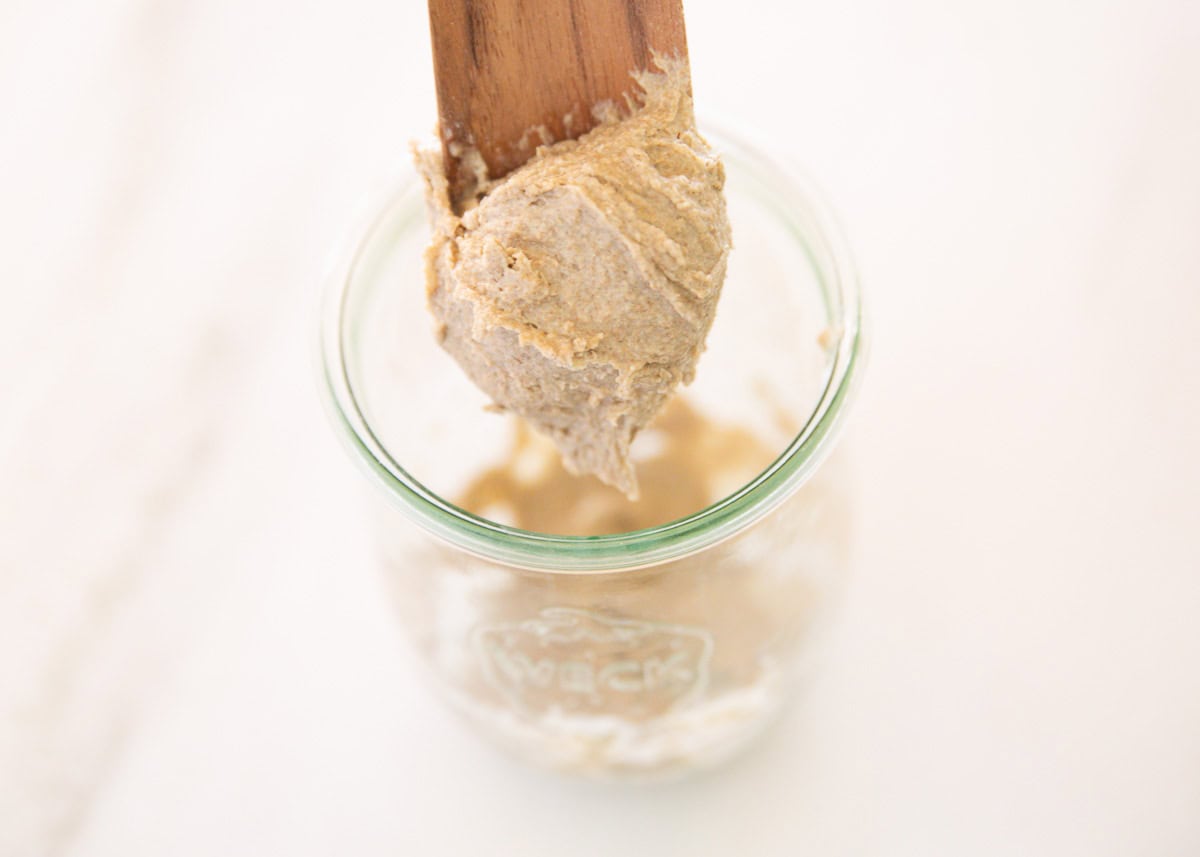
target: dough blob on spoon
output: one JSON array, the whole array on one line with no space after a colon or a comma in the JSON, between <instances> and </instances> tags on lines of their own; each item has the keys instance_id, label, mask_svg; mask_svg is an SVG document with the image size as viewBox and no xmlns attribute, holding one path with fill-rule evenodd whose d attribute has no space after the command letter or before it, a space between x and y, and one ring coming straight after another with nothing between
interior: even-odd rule
<instances>
[{"instance_id":1,"label":"dough blob on spoon","mask_svg":"<svg viewBox=\"0 0 1200 857\"><path fill-rule=\"evenodd\" d=\"M619 118L613 105L600 106L603 122L582 137L540 148L530 161L498 181L489 181L477 156L477 181L465 199L451 199L440 152L417 153L434 236L426 255L428 299L442 345L499 408L517 413L555 443L571 473L595 475L634 499L638 487L628 448L638 431L651 421L679 385L691 382L715 313L731 241L723 191L724 173L719 159L696 130L685 62L658 58L659 72L640 72L634 76L642 92L641 103L628 118Z\"/></svg>"}]
</instances>

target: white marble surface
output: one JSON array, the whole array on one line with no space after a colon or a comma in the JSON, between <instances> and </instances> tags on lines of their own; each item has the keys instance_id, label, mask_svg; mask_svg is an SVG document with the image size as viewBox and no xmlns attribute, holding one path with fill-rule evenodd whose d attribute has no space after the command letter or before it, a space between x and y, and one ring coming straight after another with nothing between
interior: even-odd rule
<instances>
[{"instance_id":1,"label":"white marble surface","mask_svg":"<svg viewBox=\"0 0 1200 857\"><path fill-rule=\"evenodd\" d=\"M519 854L906 854L1191 855L1200 849L1200 5L1183 0L977 3L864 0L818 4L688 2L689 31L700 105L745 118L810 168L842 211L868 284L875 331L873 366L853 427L862 490L859 564L826 668L806 699L748 756L721 773L671 787L621 789L566 783L500 760L439 711L405 666L356 515L359 477L333 442L317 403L310 345L313 299L326 258L363 196L405 166L407 139L428 133L434 113L424 3L114 0L41 4L13 0L0 8L0 384L0 855Z\"/></svg>"}]
</instances>

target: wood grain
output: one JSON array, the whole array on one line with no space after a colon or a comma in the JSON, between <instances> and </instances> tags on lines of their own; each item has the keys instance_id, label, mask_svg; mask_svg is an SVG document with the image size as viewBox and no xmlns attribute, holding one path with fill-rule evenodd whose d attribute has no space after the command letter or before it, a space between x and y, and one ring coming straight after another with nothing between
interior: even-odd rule
<instances>
[{"instance_id":1,"label":"wood grain","mask_svg":"<svg viewBox=\"0 0 1200 857\"><path fill-rule=\"evenodd\" d=\"M441 135L447 170L455 195L463 188L454 144L473 145L479 150L492 178L502 176L524 163L540 143L576 137L593 127L592 105L607 99L623 104L624 97L637 91L629 73L651 67L653 52L686 58L687 52L681 0L428 0ZM529 131L535 128L544 129L544 135Z\"/></svg>"}]
</instances>

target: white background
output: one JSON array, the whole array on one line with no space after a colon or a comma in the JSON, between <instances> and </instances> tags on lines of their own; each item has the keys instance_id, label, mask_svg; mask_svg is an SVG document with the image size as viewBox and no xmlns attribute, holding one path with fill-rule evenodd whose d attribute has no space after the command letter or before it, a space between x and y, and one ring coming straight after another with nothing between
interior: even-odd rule
<instances>
[{"instance_id":1,"label":"white background","mask_svg":"<svg viewBox=\"0 0 1200 857\"><path fill-rule=\"evenodd\" d=\"M1200 106L1200 4L1185 2L850 0L835 3L687 2L698 106L738 118L807 167L839 209L859 259L874 322L873 360L851 429L861 490L858 564L825 668L806 698L748 755L727 769L677 786L622 788L573 783L521 768L493 754L428 699L406 663L358 522L360 478L336 445L317 403L311 345L313 299L328 256L366 195L407 167L407 141L429 136L435 114L424 3L267 0L6 2L0 12L0 855L732 855L1192 855L1200 853Z\"/></svg>"}]
</instances>

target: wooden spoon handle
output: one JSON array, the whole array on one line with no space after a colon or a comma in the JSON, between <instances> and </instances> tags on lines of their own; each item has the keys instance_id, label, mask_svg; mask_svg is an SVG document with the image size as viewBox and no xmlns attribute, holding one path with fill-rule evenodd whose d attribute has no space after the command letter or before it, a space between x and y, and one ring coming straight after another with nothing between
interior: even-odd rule
<instances>
[{"instance_id":1,"label":"wooden spoon handle","mask_svg":"<svg viewBox=\"0 0 1200 857\"><path fill-rule=\"evenodd\" d=\"M682 0L429 0L433 55L444 159L454 195L464 186L459 174L458 146L473 146L480 152L492 178L500 177L523 164L540 144L579 136L595 125L591 107L604 99L622 103L625 95L637 91L629 73L652 67L652 52L687 59ZM544 128L544 136L530 130Z\"/></svg>"}]
</instances>

